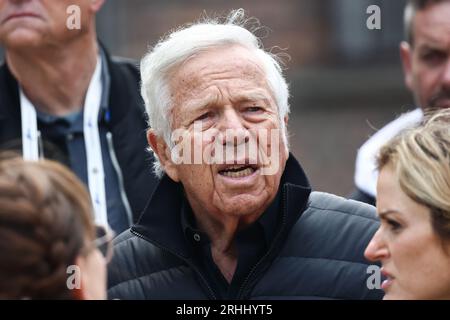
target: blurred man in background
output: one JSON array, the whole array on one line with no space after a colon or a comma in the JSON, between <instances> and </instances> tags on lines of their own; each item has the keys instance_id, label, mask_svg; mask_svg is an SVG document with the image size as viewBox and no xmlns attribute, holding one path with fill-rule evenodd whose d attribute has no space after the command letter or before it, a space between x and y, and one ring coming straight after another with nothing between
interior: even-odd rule
<instances>
[{"instance_id":1,"label":"blurred man in background","mask_svg":"<svg viewBox=\"0 0 450 320\"><path fill-rule=\"evenodd\" d=\"M405 8L404 19L406 40L400 44L400 54L403 66L405 83L408 89L412 92L418 108L403 115L387 125L371 137L358 151L356 162L355 179L356 191L352 194L351 198L369 203L374 205L376 196L376 184L378 173L376 169L375 158L381 146L402 130L422 120L423 110L432 109L450 108L450 0L409 0Z\"/></svg>"},{"instance_id":2,"label":"blurred man in background","mask_svg":"<svg viewBox=\"0 0 450 320\"><path fill-rule=\"evenodd\" d=\"M156 180L148 169L145 152L146 145L144 109L139 92L139 73L134 64L124 60L113 59L98 43L96 34L95 17L105 0L0 0L0 43L5 49L6 61L0 68L0 149L19 149L26 160L36 160L43 157L57 160L69 166L88 187L93 202L97 224L108 224L117 232L121 232L137 219L154 187Z\"/></svg>"}]
</instances>

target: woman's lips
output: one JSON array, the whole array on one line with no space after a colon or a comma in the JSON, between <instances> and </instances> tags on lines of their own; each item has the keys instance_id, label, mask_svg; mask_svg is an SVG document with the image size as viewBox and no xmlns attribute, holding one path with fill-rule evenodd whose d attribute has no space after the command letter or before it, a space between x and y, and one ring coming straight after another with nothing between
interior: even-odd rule
<instances>
[{"instance_id":1,"label":"woman's lips","mask_svg":"<svg viewBox=\"0 0 450 320\"><path fill-rule=\"evenodd\" d=\"M382 274L386 279L382 282L381 287L385 292L392 284L395 278L388 272L382 268L381 271Z\"/></svg>"},{"instance_id":2,"label":"woman's lips","mask_svg":"<svg viewBox=\"0 0 450 320\"><path fill-rule=\"evenodd\" d=\"M393 279L389 278L388 278L382 282L381 287L384 291L387 291L390 286L392 285L393 281Z\"/></svg>"}]
</instances>

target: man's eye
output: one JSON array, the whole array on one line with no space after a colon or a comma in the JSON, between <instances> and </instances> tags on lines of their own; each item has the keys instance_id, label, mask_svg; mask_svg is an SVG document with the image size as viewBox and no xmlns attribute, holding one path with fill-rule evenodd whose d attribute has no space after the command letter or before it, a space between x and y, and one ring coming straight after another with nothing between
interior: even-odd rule
<instances>
[{"instance_id":1,"label":"man's eye","mask_svg":"<svg viewBox=\"0 0 450 320\"><path fill-rule=\"evenodd\" d=\"M251 107L247 107L245 110L246 112L255 113L259 112L263 110L264 109L258 106L253 106Z\"/></svg>"},{"instance_id":2,"label":"man's eye","mask_svg":"<svg viewBox=\"0 0 450 320\"><path fill-rule=\"evenodd\" d=\"M206 119L210 117L211 115L211 113L209 112L207 112L203 114L197 118L196 117L196 121L201 121Z\"/></svg>"},{"instance_id":3,"label":"man's eye","mask_svg":"<svg viewBox=\"0 0 450 320\"><path fill-rule=\"evenodd\" d=\"M442 52L438 51L431 51L424 53L422 56L422 60L426 62L431 64L435 64L445 60L446 56L446 54Z\"/></svg>"}]
</instances>

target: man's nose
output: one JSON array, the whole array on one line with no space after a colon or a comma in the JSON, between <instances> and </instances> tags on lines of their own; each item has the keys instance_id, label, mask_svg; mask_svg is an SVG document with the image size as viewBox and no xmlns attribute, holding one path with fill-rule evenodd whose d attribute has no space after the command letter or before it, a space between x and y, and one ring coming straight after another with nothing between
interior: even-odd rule
<instances>
[{"instance_id":1,"label":"man's nose","mask_svg":"<svg viewBox=\"0 0 450 320\"><path fill-rule=\"evenodd\" d=\"M450 90L450 54L447 59L446 66L445 64L442 76L442 87L447 90Z\"/></svg>"},{"instance_id":2,"label":"man's nose","mask_svg":"<svg viewBox=\"0 0 450 320\"><path fill-rule=\"evenodd\" d=\"M365 257L370 261L380 261L388 257L389 253L388 249L385 243L384 242L381 229L378 229L377 231L372 238L364 252Z\"/></svg>"},{"instance_id":3,"label":"man's nose","mask_svg":"<svg viewBox=\"0 0 450 320\"><path fill-rule=\"evenodd\" d=\"M29 2L33 0L9 0L11 3L18 4L26 2Z\"/></svg>"},{"instance_id":4,"label":"man's nose","mask_svg":"<svg viewBox=\"0 0 450 320\"><path fill-rule=\"evenodd\" d=\"M226 109L223 114L220 120L219 128L222 132L223 139L221 143L229 145L238 145L247 141L248 139L248 133L243 123L243 119L239 115L237 111L233 109Z\"/></svg>"}]
</instances>

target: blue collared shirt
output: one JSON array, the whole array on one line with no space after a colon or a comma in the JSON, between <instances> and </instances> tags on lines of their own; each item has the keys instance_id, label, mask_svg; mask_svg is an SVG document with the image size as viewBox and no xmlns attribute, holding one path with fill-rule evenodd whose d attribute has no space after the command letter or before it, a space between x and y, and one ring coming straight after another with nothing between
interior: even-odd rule
<instances>
[{"instance_id":1,"label":"blue collared shirt","mask_svg":"<svg viewBox=\"0 0 450 320\"><path fill-rule=\"evenodd\" d=\"M118 175L114 167L107 138L108 129L105 124L109 121L109 109L108 105L110 86L110 76L105 56L101 51L102 75L101 73L102 89L102 93L99 117L99 130L103 162L105 177L105 188L107 207L108 222L112 229L118 234L128 228L131 222L121 196L121 188ZM79 178L88 186L87 160L83 130L83 109L81 111L61 117L50 115L37 111L37 116L40 130L44 139L50 140L67 154L70 167Z\"/></svg>"}]
</instances>

